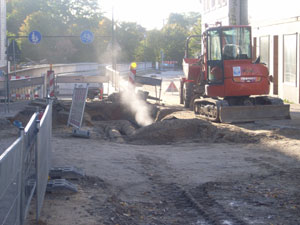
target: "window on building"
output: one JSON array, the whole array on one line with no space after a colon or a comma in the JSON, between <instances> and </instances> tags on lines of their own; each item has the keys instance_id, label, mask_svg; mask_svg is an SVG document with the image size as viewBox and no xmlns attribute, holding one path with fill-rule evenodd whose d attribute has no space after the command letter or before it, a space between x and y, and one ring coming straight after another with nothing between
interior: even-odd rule
<instances>
[{"instance_id":1,"label":"window on building","mask_svg":"<svg viewBox=\"0 0 300 225\"><path fill-rule=\"evenodd\" d=\"M211 0L211 8L215 8L216 2L216 0Z\"/></svg>"},{"instance_id":2,"label":"window on building","mask_svg":"<svg viewBox=\"0 0 300 225\"><path fill-rule=\"evenodd\" d=\"M269 44L269 36L262 36L264 37L260 37L260 52L261 62L265 63L268 68L269 68L269 49L270 51Z\"/></svg>"},{"instance_id":3,"label":"window on building","mask_svg":"<svg viewBox=\"0 0 300 225\"><path fill-rule=\"evenodd\" d=\"M283 56L283 65L284 69L283 80L285 83L289 83L294 85L296 86L297 79L296 73L297 75L297 34L292 34L290 35L284 35L284 41L283 39L284 44L283 49L284 47Z\"/></svg>"},{"instance_id":4,"label":"window on building","mask_svg":"<svg viewBox=\"0 0 300 225\"><path fill-rule=\"evenodd\" d=\"M210 9L210 0L206 0L206 10L209 11Z\"/></svg>"},{"instance_id":5,"label":"window on building","mask_svg":"<svg viewBox=\"0 0 300 225\"><path fill-rule=\"evenodd\" d=\"M218 4L217 2L218 6L218 7L222 7L222 4L223 0L218 0Z\"/></svg>"}]
</instances>

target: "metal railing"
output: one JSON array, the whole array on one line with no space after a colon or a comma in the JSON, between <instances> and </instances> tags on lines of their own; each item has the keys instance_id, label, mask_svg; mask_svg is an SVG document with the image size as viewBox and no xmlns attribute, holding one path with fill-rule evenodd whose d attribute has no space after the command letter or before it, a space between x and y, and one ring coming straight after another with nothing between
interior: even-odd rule
<instances>
[{"instance_id":1,"label":"metal railing","mask_svg":"<svg viewBox=\"0 0 300 225\"><path fill-rule=\"evenodd\" d=\"M34 113L25 128L20 128L20 136L0 157L0 225L23 225L28 214L31 201L36 192L36 217L38 221L43 203L45 194L50 166L51 143L52 133L52 102L51 100L43 113Z\"/></svg>"}]
</instances>

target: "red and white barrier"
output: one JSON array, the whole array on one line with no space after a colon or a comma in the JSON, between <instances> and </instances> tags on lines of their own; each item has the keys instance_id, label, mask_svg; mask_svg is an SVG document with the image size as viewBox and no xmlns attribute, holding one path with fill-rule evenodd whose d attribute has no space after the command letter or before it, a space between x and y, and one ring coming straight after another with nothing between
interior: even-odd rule
<instances>
[{"instance_id":1,"label":"red and white barrier","mask_svg":"<svg viewBox=\"0 0 300 225\"><path fill-rule=\"evenodd\" d=\"M54 96L54 71L50 70L48 71L47 72L47 86L49 91L48 92L51 98L52 97Z\"/></svg>"},{"instance_id":2,"label":"red and white barrier","mask_svg":"<svg viewBox=\"0 0 300 225\"><path fill-rule=\"evenodd\" d=\"M16 93L18 94L14 93L16 94L11 94L11 98L17 100L27 100L31 99L31 95L29 94L20 94Z\"/></svg>"},{"instance_id":3,"label":"red and white barrier","mask_svg":"<svg viewBox=\"0 0 300 225\"><path fill-rule=\"evenodd\" d=\"M100 88L100 90L99 99L102 100L103 98L103 88Z\"/></svg>"},{"instance_id":4,"label":"red and white barrier","mask_svg":"<svg viewBox=\"0 0 300 225\"><path fill-rule=\"evenodd\" d=\"M11 99L16 100L26 100L38 98L41 96L38 94L24 94L15 93L11 94Z\"/></svg>"},{"instance_id":5,"label":"red and white barrier","mask_svg":"<svg viewBox=\"0 0 300 225\"><path fill-rule=\"evenodd\" d=\"M135 75L131 72L130 71L129 76L128 80L129 78L129 82L131 85L135 85Z\"/></svg>"},{"instance_id":6,"label":"red and white barrier","mask_svg":"<svg viewBox=\"0 0 300 225\"><path fill-rule=\"evenodd\" d=\"M32 87L28 87L26 90L22 89L23 88L12 90L16 93L11 93L10 95L11 99L16 100L26 100L38 98L41 96L41 87L39 86L34 88ZM11 81L27 79L29 79L32 77L30 76L12 76L10 77Z\"/></svg>"},{"instance_id":7,"label":"red and white barrier","mask_svg":"<svg viewBox=\"0 0 300 225\"><path fill-rule=\"evenodd\" d=\"M24 79L28 79L31 77L29 76L10 76L10 80L17 80Z\"/></svg>"}]
</instances>

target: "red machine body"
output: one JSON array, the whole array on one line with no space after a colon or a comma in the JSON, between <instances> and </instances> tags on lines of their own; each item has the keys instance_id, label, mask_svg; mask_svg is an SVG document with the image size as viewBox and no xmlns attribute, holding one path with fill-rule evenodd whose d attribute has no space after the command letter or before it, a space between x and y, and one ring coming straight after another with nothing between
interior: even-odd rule
<instances>
[{"instance_id":1,"label":"red machine body","mask_svg":"<svg viewBox=\"0 0 300 225\"><path fill-rule=\"evenodd\" d=\"M232 113L245 110L241 106L253 106L247 110L251 113L259 112L257 105L272 105L275 101L277 106L283 104L282 100L276 100L266 97L252 98L249 96L265 96L269 94L270 88L270 78L268 69L264 64L259 62L259 59L253 62L252 57L251 26L218 26L206 30L202 35L203 49L203 54L198 58L189 58L189 43L190 39L198 36L191 36L187 39L186 46L186 53L183 62L183 68L185 76L181 81L181 85L180 102L184 104L186 108L193 107L196 114L204 114L216 121L221 120L221 106L232 107ZM285 117L289 117L289 111L286 106L284 110ZM239 106L239 108L234 108L234 106ZM223 113L223 121L225 117Z\"/></svg>"},{"instance_id":2,"label":"red machine body","mask_svg":"<svg viewBox=\"0 0 300 225\"><path fill-rule=\"evenodd\" d=\"M224 61L224 78L222 84L212 84L207 86L207 95L213 97L219 97L240 96L261 95L265 95L269 94L270 86L269 75L268 70L265 65L259 64L253 64L251 60L239 60L233 61ZM240 73L240 76L234 76L234 67L236 71L237 69L236 73Z\"/></svg>"}]
</instances>

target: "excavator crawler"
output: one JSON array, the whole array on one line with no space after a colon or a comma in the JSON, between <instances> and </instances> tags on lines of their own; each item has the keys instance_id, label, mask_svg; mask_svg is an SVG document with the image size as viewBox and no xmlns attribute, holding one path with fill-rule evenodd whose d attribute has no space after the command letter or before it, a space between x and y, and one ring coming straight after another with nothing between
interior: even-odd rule
<instances>
[{"instance_id":1,"label":"excavator crawler","mask_svg":"<svg viewBox=\"0 0 300 225\"><path fill-rule=\"evenodd\" d=\"M202 36L191 36L187 38L186 45L186 52L183 61L183 68L185 76L181 79L180 92L180 102L187 108L192 108L197 116L202 117L215 122L229 123L242 122L247 122L260 120L279 119L290 119L290 106L286 104L279 98L269 96L270 86L272 79L265 64L260 62L259 56L253 63L252 59L251 26L218 26L207 29ZM201 37L203 42L203 54L197 58L189 58L189 41L193 38L198 38Z\"/></svg>"}]
</instances>

